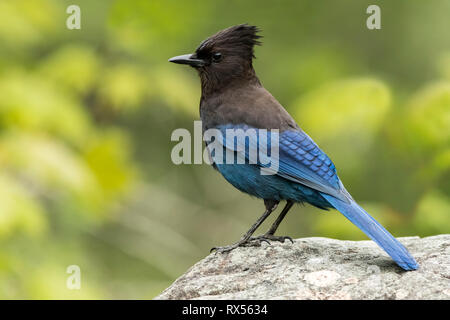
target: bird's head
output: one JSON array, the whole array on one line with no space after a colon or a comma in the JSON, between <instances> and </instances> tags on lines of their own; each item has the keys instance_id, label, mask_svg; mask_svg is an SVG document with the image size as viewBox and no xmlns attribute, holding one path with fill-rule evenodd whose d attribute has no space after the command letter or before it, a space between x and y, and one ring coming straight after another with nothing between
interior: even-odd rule
<instances>
[{"instance_id":1,"label":"bird's head","mask_svg":"<svg viewBox=\"0 0 450 320\"><path fill-rule=\"evenodd\" d=\"M241 79L245 79L249 77L255 77L254 71L252 65L252 60L254 57L254 46L260 44L259 38L262 38L257 34L259 30L257 27L246 24L242 24L222 30L203 41L201 43L193 54L188 54L174 57L168 60L175 63L188 65L195 68L199 73L202 83L202 88L207 87L215 88L226 85L234 80Z\"/></svg>"}]
</instances>

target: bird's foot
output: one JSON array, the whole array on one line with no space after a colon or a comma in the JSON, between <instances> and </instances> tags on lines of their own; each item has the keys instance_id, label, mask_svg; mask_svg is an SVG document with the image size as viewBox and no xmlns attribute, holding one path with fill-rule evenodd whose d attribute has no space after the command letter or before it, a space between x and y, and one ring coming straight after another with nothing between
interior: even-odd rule
<instances>
[{"instance_id":1,"label":"bird's foot","mask_svg":"<svg viewBox=\"0 0 450 320\"><path fill-rule=\"evenodd\" d=\"M270 245L270 241L275 241L283 243L288 240L294 243L293 239L288 236L277 236L270 234L266 234L255 237L251 237L247 239L243 239L231 245L220 247L214 247L209 251L211 252L215 251L217 253L226 253L231 251L238 247L247 246L245 247L253 246L260 247L262 242L266 242Z\"/></svg>"},{"instance_id":2,"label":"bird's foot","mask_svg":"<svg viewBox=\"0 0 450 320\"><path fill-rule=\"evenodd\" d=\"M211 254L214 250L215 251L217 255L217 253L226 253L231 251L240 246L244 246L244 243L237 242L237 243L231 245L220 247L215 247L211 248L210 252Z\"/></svg>"},{"instance_id":3,"label":"bird's foot","mask_svg":"<svg viewBox=\"0 0 450 320\"><path fill-rule=\"evenodd\" d=\"M274 236L276 235L265 233L267 234L265 234L255 237L250 238L251 241L268 242L266 243L270 244L270 241L275 241L283 243L286 241L284 240L288 240L293 244L294 242L292 238L288 236Z\"/></svg>"},{"instance_id":4,"label":"bird's foot","mask_svg":"<svg viewBox=\"0 0 450 320\"><path fill-rule=\"evenodd\" d=\"M217 253L226 253L231 251L238 247L242 247L247 246L245 247L252 246L260 246L262 241L268 242L270 244L267 240L263 239L257 239L257 240L253 237L248 237L250 238L245 238L231 245L220 247L214 247L209 251L211 252L215 251Z\"/></svg>"}]
</instances>

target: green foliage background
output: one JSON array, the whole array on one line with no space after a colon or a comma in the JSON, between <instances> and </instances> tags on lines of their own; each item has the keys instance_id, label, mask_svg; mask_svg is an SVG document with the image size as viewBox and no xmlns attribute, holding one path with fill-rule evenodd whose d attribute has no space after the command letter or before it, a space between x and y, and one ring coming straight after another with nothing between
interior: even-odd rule
<instances>
[{"instance_id":1,"label":"green foliage background","mask_svg":"<svg viewBox=\"0 0 450 320\"><path fill-rule=\"evenodd\" d=\"M237 239L264 209L262 203L236 191L207 165L177 166L170 161L171 133L176 128L193 128L193 120L198 120L199 82L193 70L167 63L168 57L193 51L202 39L227 26L245 22L261 26L265 45L256 49L255 69L265 85L334 161L347 188L362 205L397 236L424 236L450 232L450 1L356 1L246 1L228 0L200 1L146 0L124 1L0 0L0 298L48 299L53 298L152 298L195 262L206 255L212 246L229 243ZM337 212L323 212L309 206L296 206L278 232L294 237L323 236L344 239L365 239L364 235ZM382 30L371 31L366 28L366 8L373 3L380 5L382 12ZM69 4L79 4L82 14L82 30L68 30L65 25L66 9ZM66 268L74 264L81 266L82 290L68 290Z\"/></svg>"}]
</instances>

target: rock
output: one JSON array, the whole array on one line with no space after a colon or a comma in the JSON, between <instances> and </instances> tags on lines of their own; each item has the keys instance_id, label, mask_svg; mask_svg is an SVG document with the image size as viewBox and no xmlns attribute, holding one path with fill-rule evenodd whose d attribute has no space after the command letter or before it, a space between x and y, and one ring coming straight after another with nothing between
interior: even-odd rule
<instances>
[{"instance_id":1,"label":"rock","mask_svg":"<svg viewBox=\"0 0 450 320\"><path fill-rule=\"evenodd\" d=\"M406 272L399 268L373 241L343 241L324 238L308 238L298 239L292 244L288 241L284 243L263 244L259 247L243 247L226 254L211 254L193 266L160 295L155 299L450 299L450 234L423 238L413 237L399 239L410 251L420 265L420 270Z\"/></svg>"}]
</instances>

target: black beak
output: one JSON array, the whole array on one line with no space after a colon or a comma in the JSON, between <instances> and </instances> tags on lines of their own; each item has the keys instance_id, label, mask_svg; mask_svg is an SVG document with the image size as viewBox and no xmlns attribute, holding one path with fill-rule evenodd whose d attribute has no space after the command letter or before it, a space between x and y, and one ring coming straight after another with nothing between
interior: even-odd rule
<instances>
[{"instance_id":1,"label":"black beak","mask_svg":"<svg viewBox=\"0 0 450 320\"><path fill-rule=\"evenodd\" d=\"M195 54L185 54L187 55L183 55L172 57L167 61L179 64L184 64L189 65L193 67L202 67L206 65L205 61L196 57Z\"/></svg>"}]
</instances>

